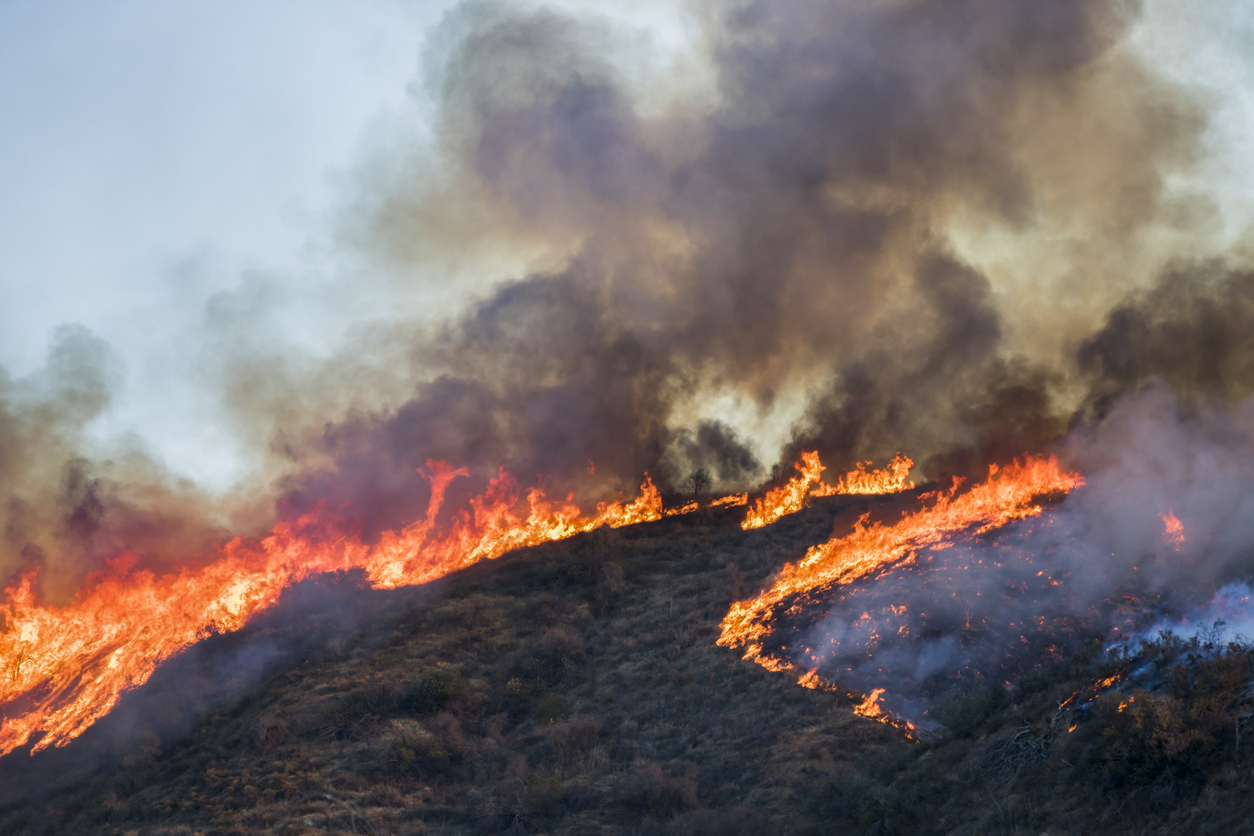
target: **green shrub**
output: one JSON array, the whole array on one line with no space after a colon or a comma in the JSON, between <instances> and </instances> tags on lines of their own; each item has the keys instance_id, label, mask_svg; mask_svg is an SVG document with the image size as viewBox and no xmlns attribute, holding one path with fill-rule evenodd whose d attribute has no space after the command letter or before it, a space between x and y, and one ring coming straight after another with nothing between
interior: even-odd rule
<instances>
[{"instance_id":1,"label":"green shrub","mask_svg":"<svg viewBox=\"0 0 1254 836\"><path fill-rule=\"evenodd\" d=\"M406 708L419 714L427 714L456 707L469 701L472 695L472 690L468 681L458 673L445 671L435 671L426 675L416 688L412 690L406 701Z\"/></svg>"}]
</instances>

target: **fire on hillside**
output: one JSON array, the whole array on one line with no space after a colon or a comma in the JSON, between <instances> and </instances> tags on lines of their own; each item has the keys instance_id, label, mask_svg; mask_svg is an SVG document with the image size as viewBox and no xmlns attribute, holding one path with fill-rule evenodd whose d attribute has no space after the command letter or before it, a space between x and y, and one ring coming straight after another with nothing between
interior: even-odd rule
<instances>
[{"instance_id":1,"label":"fire on hillside","mask_svg":"<svg viewBox=\"0 0 1254 836\"><path fill-rule=\"evenodd\" d=\"M661 494L647 475L635 500L600 503L593 514L584 514L569 495L564 502L551 502L540 488L531 489L521 501L516 481L503 470L444 527L437 523L449 483L468 472L434 460L424 470L432 489L425 517L369 546L313 512L279 526L259 542L238 538L223 545L216 559L163 576L135 568L135 556L124 553L114 558L108 569L88 578L74 603L60 608L39 602L35 572L23 572L8 586L0 612L0 658L5 674L0 690L0 756L35 740L30 752L67 744L113 708L122 693L144 683L162 662L210 634L237 630L256 614L274 605L292 583L323 573L362 568L373 587L389 588L426 583L485 559L494 559L513 549L561 539L604 526L618 528L696 511L703 504L696 500L665 510ZM862 464L833 486L821 486L816 495L876 492ZM705 501L706 507L733 507L747 503L747 494L734 494ZM885 490L898 489L911 463L899 457L893 464L898 481L884 480ZM807 490L821 469L816 453L806 453L804 474L815 474L804 486ZM795 504L775 516L800 509L804 491Z\"/></svg>"},{"instance_id":2,"label":"fire on hillside","mask_svg":"<svg viewBox=\"0 0 1254 836\"><path fill-rule=\"evenodd\" d=\"M852 531L810 548L802 560L784 566L758 596L735 603L724 620L719 645L744 649L744 656L773 671L792 671L802 686L846 693L858 702L856 714L901 728L913 738L938 728L928 711L937 701L991 687L1014 693L1022 677L1067 660L1086 648L1107 647L1102 663L1115 674L1097 677L1071 701L1070 712L1128 680L1137 663L1137 646L1158 636L1197 636L1199 624L1216 635L1201 642L1218 653L1232 641L1241 642L1252 612L1246 585L1228 585L1207 606L1216 579L1198 571L1202 561L1226 552L1222 543L1189 543L1184 522L1171 510L1141 513L1141 525L1157 516L1157 542L1127 542L1127 534L1105 531L1111 511L1111 484L1086 497L1084 476L1063 470L1053 458L1033 457L991 471L987 481L964 490L958 479L949 490L920 496L923 507L891 525L860 518Z\"/></svg>"}]
</instances>

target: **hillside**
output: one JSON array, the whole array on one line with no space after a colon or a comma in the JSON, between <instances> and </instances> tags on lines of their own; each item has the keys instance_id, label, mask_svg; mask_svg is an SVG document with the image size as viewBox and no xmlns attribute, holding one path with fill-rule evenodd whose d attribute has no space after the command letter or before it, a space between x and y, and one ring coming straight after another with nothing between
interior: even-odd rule
<instances>
[{"instance_id":1,"label":"hillside","mask_svg":"<svg viewBox=\"0 0 1254 836\"><path fill-rule=\"evenodd\" d=\"M169 664L102 723L64 749L0 759L0 831L8 834L489 833L641 834L833 833L1247 833L1253 811L1250 749L1236 741L1238 692L1217 708L1150 716L1146 724L1180 722L1181 745L1171 752L1112 705L1065 715L1057 703L1090 681L1098 663L1090 654L1016 684L1013 700L1004 690L975 691L942 707L947 733L920 744L854 714L850 697L803 688L714 644L729 603L755 591L774 570L866 512L893 517L913 498L825 498L765 529L743 532L736 524L743 510L709 511L613 531L604 529L474 566L428 588L381 592L358 588L351 577L295 589L279 609L237 634L218 637ZM1248 656L1229 654L1199 667L1206 695L1248 682Z\"/></svg>"}]
</instances>

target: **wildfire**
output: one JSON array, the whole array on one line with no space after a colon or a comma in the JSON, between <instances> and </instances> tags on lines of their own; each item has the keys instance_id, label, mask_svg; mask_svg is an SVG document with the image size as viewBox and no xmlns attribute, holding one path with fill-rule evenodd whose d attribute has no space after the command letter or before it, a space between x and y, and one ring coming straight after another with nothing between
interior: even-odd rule
<instances>
[{"instance_id":1,"label":"wildfire","mask_svg":"<svg viewBox=\"0 0 1254 836\"><path fill-rule=\"evenodd\" d=\"M525 517L514 512L519 503L516 482L503 469L442 533L434 528L449 482L468 471L429 461L424 472L432 487L426 517L384 537L372 548L335 530L312 515L279 525L260 543L237 538L225 544L213 562L162 576L134 568L136 556L124 553L87 580L74 603L61 608L37 603L34 572L21 575L6 589L0 617L0 756L9 753L43 731L31 752L66 744L111 710L123 692L146 682L161 662L210 634L237 630L255 613L274 605L287 586L315 574L361 568L379 589L425 583L481 560L495 558L515 548L564 538L605 525L618 527L660 519L664 515L660 494L647 476L635 501L603 503L588 517L570 502L552 504L539 489L528 491Z\"/></svg>"},{"instance_id":2,"label":"wildfire","mask_svg":"<svg viewBox=\"0 0 1254 836\"><path fill-rule=\"evenodd\" d=\"M800 510L809 496L825 497L840 494L882 494L911 489L915 484L907 479L914 462L898 453L890 464L882 470L867 471L871 462L863 462L839 479L834 486L821 482L821 472L826 469L820 462L817 452L802 453L802 459L793 466L800 474L783 485L770 491L751 508L741 526L746 530L763 527L786 515Z\"/></svg>"},{"instance_id":3,"label":"wildfire","mask_svg":"<svg viewBox=\"0 0 1254 836\"><path fill-rule=\"evenodd\" d=\"M879 704L886 689L882 688L875 688L853 709L856 715L898 728L910 739L917 739L917 730L914 724L894 715Z\"/></svg>"},{"instance_id":4,"label":"wildfire","mask_svg":"<svg viewBox=\"0 0 1254 836\"><path fill-rule=\"evenodd\" d=\"M863 701L854 708L854 714L871 719L877 719L883 717L885 713L884 709L878 704L886 689L882 688L877 688L867 695Z\"/></svg>"},{"instance_id":5,"label":"wildfire","mask_svg":"<svg viewBox=\"0 0 1254 836\"><path fill-rule=\"evenodd\" d=\"M879 688L866 695L854 709L855 714L900 729L909 739L917 739L917 727L912 723L896 716L882 707L879 702L886 689ZM822 678L816 670L810 670L800 677L797 684L808 689L843 692ZM771 662L764 665L772 670L785 670L792 666L772 667ZM852 694L846 694L854 699L858 698Z\"/></svg>"},{"instance_id":6,"label":"wildfire","mask_svg":"<svg viewBox=\"0 0 1254 836\"><path fill-rule=\"evenodd\" d=\"M1164 540L1176 550L1179 551L1185 542L1185 537L1183 525L1180 520L1176 517L1170 508L1168 511L1160 516L1164 524Z\"/></svg>"},{"instance_id":7,"label":"wildfire","mask_svg":"<svg viewBox=\"0 0 1254 836\"><path fill-rule=\"evenodd\" d=\"M1055 458L1031 457L1003 469L992 466L987 481L960 494L958 481L950 490L924 497L931 504L892 525L868 524L865 516L857 522L852 533L812 547L800 562L786 565L775 578L773 585L753 599L734 603L722 623L721 647L745 647L745 657L774 670L792 670L791 662L763 652L763 641L773 625L775 606L791 596L806 596L816 590L849 583L872 573L911 563L920 548L942 549L952 544L957 536L968 533L979 534L1040 513L1041 497L1067 493L1084 482L1078 474L1062 472ZM815 457L806 464L819 465Z\"/></svg>"},{"instance_id":8,"label":"wildfire","mask_svg":"<svg viewBox=\"0 0 1254 836\"><path fill-rule=\"evenodd\" d=\"M814 496L828 496L840 494L852 494L873 495L890 493L912 489L915 484L908 479L909 473L914 464L913 460L898 453L884 469L868 471L871 462L862 462L857 464L856 469L847 473L834 485L819 483L811 494Z\"/></svg>"}]
</instances>

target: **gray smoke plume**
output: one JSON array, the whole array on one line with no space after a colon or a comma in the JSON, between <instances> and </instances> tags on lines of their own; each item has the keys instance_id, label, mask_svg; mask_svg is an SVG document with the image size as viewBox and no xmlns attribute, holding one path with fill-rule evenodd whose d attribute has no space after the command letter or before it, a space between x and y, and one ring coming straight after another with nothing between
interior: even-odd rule
<instances>
[{"instance_id":1,"label":"gray smoke plume","mask_svg":"<svg viewBox=\"0 0 1254 836\"><path fill-rule=\"evenodd\" d=\"M429 457L467 465L482 479L502 464L519 475L545 474L556 487L595 493L632 488L645 469L670 487L704 466L723 490L750 486L766 474L740 423L701 411L725 395L765 414L790 393L809 393L782 458L817 448L836 467L905 450L921 462L924 475L980 471L985 464L1042 448L1107 393L1137 387L1103 366L1101 318L1118 297L1147 281L1141 274L1110 280L1102 293L1055 305L1056 288L1039 288L1032 329L1079 336L1044 351L1022 334L1022 312L1007 317L1007 291L959 251L957 231L993 226L1025 237L1067 218L1092 219L1087 236L1118 252L1169 214L1178 226L1190 223L1168 193L1166 177L1195 159L1204 118L1198 105L1120 46L1138 11L1125 2L824 2L787 0L701 5L695 11L716 89L707 101L662 106L631 85L614 32L602 21L488 3L463 3L431 39L424 88L438 104L434 143L364 183L353 206L352 238L383 269L399 272L452 250L543 243L545 268L481 294L461 317L425 331L407 344L425 370L408 403L365 410L306 435L304 456L325 466L289 482L291 507L360 505L367 530L396 525L424 490L415 470ZM1080 272L1106 273L1078 248L1056 257ZM1106 123L1112 100L1120 102L1118 130L1080 126ZM1067 146L1065 167L1049 147Z\"/></svg>"},{"instance_id":2,"label":"gray smoke plume","mask_svg":"<svg viewBox=\"0 0 1254 836\"><path fill-rule=\"evenodd\" d=\"M42 592L57 602L67 599L85 574L127 549L135 554L141 566L157 567L208 552L213 543L224 538L243 517L232 517L227 506L210 502L193 484L173 478L136 440L125 441L102 452L89 432L90 423L109 408L120 379L119 363L107 345L80 326L64 326L56 332L44 368L26 378L13 380L0 369L0 577L24 567L38 569Z\"/></svg>"}]
</instances>

